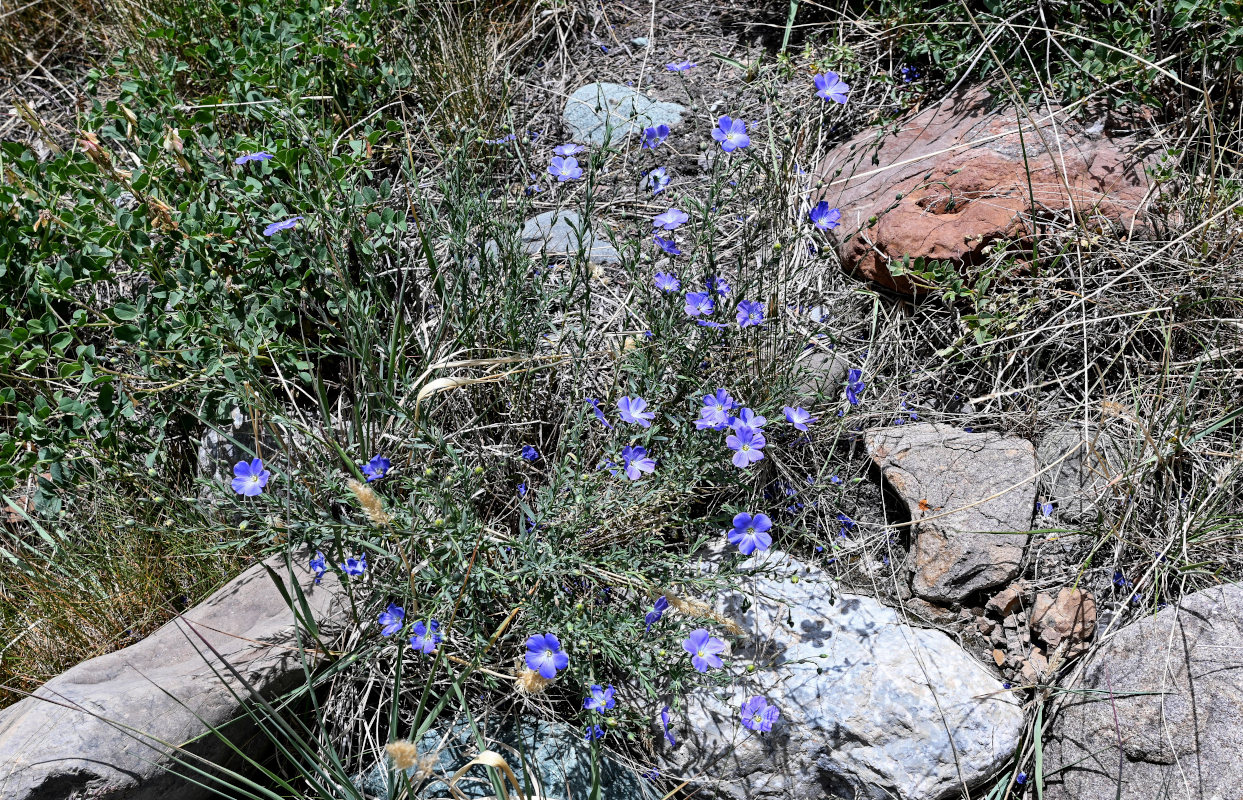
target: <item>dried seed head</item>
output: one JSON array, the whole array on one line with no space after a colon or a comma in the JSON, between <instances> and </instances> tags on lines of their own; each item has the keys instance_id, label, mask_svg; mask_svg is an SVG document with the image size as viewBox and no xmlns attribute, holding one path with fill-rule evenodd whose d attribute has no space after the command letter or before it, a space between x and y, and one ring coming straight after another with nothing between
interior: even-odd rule
<instances>
[{"instance_id":1,"label":"dried seed head","mask_svg":"<svg viewBox=\"0 0 1243 800\"><path fill-rule=\"evenodd\" d=\"M745 630L732 620L714 611L709 605L697 600L681 597L671 592L666 592L665 597L673 609L690 617L711 620L719 624L732 634L737 635L745 635Z\"/></svg>"},{"instance_id":2,"label":"dried seed head","mask_svg":"<svg viewBox=\"0 0 1243 800\"><path fill-rule=\"evenodd\" d=\"M546 689L553 681L544 678L537 672L527 668L516 677L515 684L516 688L519 694L530 695L538 694Z\"/></svg>"},{"instance_id":3,"label":"dried seed head","mask_svg":"<svg viewBox=\"0 0 1243 800\"><path fill-rule=\"evenodd\" d=\"M412 742L405 740L396 740L386 745L386 750L392 762L394 770L403 771L414 767L418 762L419 758L416 745Z\"/></svg>"},{"instance_id":4,"label":"dried seed head","mask_svg":"<svg viewBox=\"0 0 1243 800\"><path fill-rule=\"evenodd\" d=\"M373 524L377 526L385 526L391 523L392 519L385 511L378 495L370 487L352 479L346 485L356 497Z\"/></svg>"}]
</instances>

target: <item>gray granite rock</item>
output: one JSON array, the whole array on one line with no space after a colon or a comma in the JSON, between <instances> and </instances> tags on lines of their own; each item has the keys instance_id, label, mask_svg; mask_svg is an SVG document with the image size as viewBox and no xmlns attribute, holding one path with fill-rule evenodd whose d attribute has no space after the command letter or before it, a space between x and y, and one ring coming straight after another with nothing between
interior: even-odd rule
<instances>
[{"instance_id":1,"label":"gray granite rock","mask_svg":"<svg viewBox=\"0 0 1243 800\"><path fill-rule=\"evenodd\" d=\"M592 263L603 264L620 263L620 256L610 242L596 230L585 230L580 214L573 211L549 211L527 220L524 224L521 236L524 248L532 256L553 259L575 258L581 249L585 251L587 257Z\"/></svg>"},{"instance_id":2,"label":"gray granite rock","mask_svg":"<svg viewBox=\"0 0 1243 800\"><path fill-rule=\"evenodd\" d=\"M297 646L294 617L268 573L257 563L194 608L130 647L86 661L47 682L29 697L0 712L0 796L8 800L163 800L174 797L183 800L216 796L170 772L169 744L181 745L216 764L233 763L228 747L207 732L207 725L222 726L239 716L239 695L247 691L223 666L228 662L256 689L269 698L302 681L304 652ZM332 572L316 587L307 568L308 557L299 552L292 577L305 588L307 601L320 629L345 621L348 610ZM227 734L236 742L254 738L254 728L243 718L228 725ZM289 580L282 556L263 562Z\"/></svg>"},{"instance_id":3,"label":"gray granite rock","mask_svg":"<svg viewBox=\"0 0 1243 800\"><path fill-rule=\"evenodd\" d=\"M1040 469L1058 463L1040 476L1039 484L1040 500L1054 503L1054 518L1062 522L1085 523L1095 518L1099 502L1105 498L1110 480L1120 472L1124 463L1123 443L1105 431L1089 426L1086 430L1082 424L1070 422L1056 426L1041 437L1037 450L1037 461Z\"/></svg>"},{"instance_id":4,"label":"gray granite rock","mask_svg":"<svg viewBox=\"0 0 1243 800\"><path fill-rule=\"evenodd\" d=\"M940 631L914 628L900 620L895 611L868 597L837 594L827 575L776 550L742 562L741 571L762 570L736 581L741 590L718 597L717 610L749 633L737 638L726 667L731 677L725 688L696 690L686 697L685 713L673 732L680 745L663 749L668 759L699 782L707 794L732 800L790 800L813 797L864 799L936 800L960 795L963 787L981 784L1006 763L1020 740L1024 716L1017 702L994 675ZM741 702L754 695L764 695L779 708L781 717L771 733L757 734L740 725Z\"/></svg>"},{"instance_id":5,"label":"gray granite rock","mask_svg":"<svg viewBox=\"0 0 1243 800\"><path fill-rule=\"evenodd\" d=\"M1006 583L1018 575L1034 510L1036 464L1033 446L1025 440L992 433L968 433L953 426L920 422L870 431L865 438L872 459L903 504L914 525L912 590L916 595L941 603L959 602L974 593Z\"/></svg>"},{"instance_id":6,"label":"gray granite rock","mask_svg":"<svg viewBox=\"0 0 1243 800\"><path fill-rule=\"evenodd\" d=\"M802 353L796 362L795 368L798 372L798 387L800 394L811 397L822 395L834 399L839 397L849 370L849 364L846 358L832 350L825 349L821 346L814 346Z\"/></svg>"},{"instance_id":7,"label":"gray granite rock","mask_svg":"<svg viewBox=\"0 0 1243 800\"><path fill-rule=\"evenodd\" d=\"M537 780L542 791L538 796L544 800L577 800L590 797L592 782L592 756L581 732L562 724L538 720L503 723L496 732L484 732L485 747L503 755L519 779L527 773ZM469 724L461 722L451 727L448 737L434 729L427 732L417 745L420 755L436 755L428 784L419 793L419 797L450 797L450 790L443 778L451 776L480 753L480 748ZM656 800L662 795L633 770L601 750L600 769L601 800ZM390 774L384 766L378 765L357 781L357 788L376 800L390 800ZM483 767L476 766L468 775L484 780L463 780L456 785L467 798L479 799L495 797ZM523 763L517 753L525 754L525 774Z\"/></svg>"},{"instance_id":8,"label":"gray granite rock","mask_svg":"<svg viewBox=\"0 0 1243 800\"><path fill-rule=\"evenodd\" d=\"M613 83L592 83L579 88L568 98L562 119L570 131L573 142L601 147L607 140L616 145L632 134L640 132L646 127L664 124L672 127L680 123L687 109L675 103L656 101L629 87Z\"/></svg>"},{"instance_id":9,"label":"gray granite rock","mask_svg":"<svg viewBox=\"0 0 1243 800\"><path fill-rule=\"evenodd\" d=\"M1183 598L1179 604L1123 628L1090 655L1079 678L1062 697L1044 752L1045 796L1048 800L1078 800L1086 798L1230 800L1240 797L1243 780L1243 630L1243 587L1233 585L1203 590Z\"/></svg>"}]
</instances>

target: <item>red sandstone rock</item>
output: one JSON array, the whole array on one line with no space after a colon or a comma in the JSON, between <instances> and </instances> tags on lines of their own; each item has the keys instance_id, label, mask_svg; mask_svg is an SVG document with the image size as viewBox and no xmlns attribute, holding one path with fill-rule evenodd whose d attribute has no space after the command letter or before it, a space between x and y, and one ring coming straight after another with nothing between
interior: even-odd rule
<instances>
[{"instance_id":1,"label":"red sandstone rock","mask_svg":"<svg viewBox=\"0 0 1243 800\"><path fill-rule=\"evenodd\" d=\"M897 134L881 137L872 129L835 149L816 173L826 184L813 201L825 200L842 211L841 226L833 232L843 267L850 273L907 294L914 288L906 277L892 276L887 264L905 257L944 260L967 266L983 261L982 248L999 239L1021 239L1031 234L1033 201L1037 221L1058 217L1069 223L1072 200L1076 220L1095 230L1117 229L1122 237L1147 226L1151 188L1142 158L1132 154L1136 143L1089 133L1060 113L1051 123L1047 111L1032 111L1038 129L1011 104L1001 103L992 111L986 92L976 90L953 97L906 120Z\"/></svg>"}]
</instances>

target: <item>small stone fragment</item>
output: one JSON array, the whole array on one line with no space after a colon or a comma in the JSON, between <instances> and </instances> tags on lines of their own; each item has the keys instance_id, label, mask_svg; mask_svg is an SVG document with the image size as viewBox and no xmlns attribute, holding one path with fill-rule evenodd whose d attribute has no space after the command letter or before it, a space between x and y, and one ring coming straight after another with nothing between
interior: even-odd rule
<instances>
[{"instance_id":1,"label":"small stone fragment","mask_svg":"<svg viewBox=\"0 0 1243 800\"><path fill-rule=\"evenodd\" d=\"M1023 592L1021 584L1016 582L998 592L990 598L986 604L985 609L999 618L1003 618L1012 613L1018 608Z\"/></svg>"},{"instance_id":2,"label":"small stone fragment","mask_svg":"<svg viewBox=\"0 0 1243 800\"><path fill-rule=\"evenodd\" d=\"M1070 642L1066 655L1071 657L1086 649L1087 643L1094 635L1096 623L1096 604L1091 594L1077 589L1068 587L1061 589L1055 599L1044 592L1037 595L1031 617L1030 630L1051 649L1055 649L1067 638Z\"/></svg>"}]
</instances>

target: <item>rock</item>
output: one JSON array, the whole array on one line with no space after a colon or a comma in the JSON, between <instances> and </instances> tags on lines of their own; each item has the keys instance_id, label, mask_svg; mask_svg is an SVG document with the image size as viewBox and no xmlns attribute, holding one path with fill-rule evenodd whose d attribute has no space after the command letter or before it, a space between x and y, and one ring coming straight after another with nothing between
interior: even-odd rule
<instances>
[{"instance_id":1,"label":"rock","mask_svg":"<svg viewBox=\"0 0 1243 800\"><path fill-rule=\"evenodd\" d=\"M850 366L846 358L833 350L829 350L813 341L797 360L795 368L799 376L798 390L801 395L811 397L822 396L830 398L840 397Z\"/></svg>"},{"instance_id":2,"label":"rock","mask_svg":"<svg viewBox=\"0 0 1243 800\"><path fill-rule=\"evenodd\" d=\"M1094 636L1096 621L1096 605L1092 594L1076 589L1067 587L1060 590L1056 599L1045 593L1037 594L1032 612L1030 626L1032 632L1053 651L1064 641L1068 642L1064 656L1076 655L1087 648L1087 642Z\"/></svg>"},{"instance_id":3,"label":"rock","mask_svg":"<svg viewBox=\"0 0 1243 800\"><path fill-rule=\"evenodd\" d=\"M1006 617L1013 613L1019 608L1025 588L1021 583L1016 582L991 597L987 602L985 607L987 611L1000 618Z\"/></svg>"},{"instance_id":4,"label":"rock","mask_svg":"<svg viewBox=\"0 0 1243 800\"><path fill-rule=\"evenodd\" d=\"M887 263L909 257L951 261L969 267L983 261L983 248L997 239L1027 238L1031 235L1033 195L1038 218L1067 217L1073 200L1076 218L1094 228L1117 228L1124 234L1134 226L1146 227L1150 185L1143 156L1133 155L1137 148L1135 140L1086 136L1071 119L1058 117L1055 132L1043 107L1031 115L1042 122L1038 134L1024 117L1024 131L1020 139L1015 111L1008 102L993 110L987 93L978 89L959 93L905 120L897 134L882 137L868 129L832 152L816 173L826 184L812 203L822 199L842 211L841 226L834 231L840 260L847 271L906 294L913 288L908 278L892 276ZM1056 157L1051 156L1042 143L1042 135ZM1062 176L1071 189L1068 197Z\"/></svg>"},{"instance_id":5,"label":"rock","mask_svg":"<svg viewBox=\"0 0 1243 800\"><path fill-rule=\"evenodd\" d=\"M485 732L487 748L502 755L520 780L528 775L537 780L543 791L537 795L544 800L577 800L591 796L592 776L591 748L585 743L582 732L561 724L538 720L504 723L494 732ZM434 729L428 731L418 743L417 750L420 756L435 756L429 763L434 777L450 777L480 753L471 725L463 721L452 726L448 736ZM600 761L600 800L657 800L661 795L632 769L602 750ZM356 788L375 800L390 800L398 795L390 792L388 764L379 764L355 781ZM455 785L466 798L491 798L496 794L486 779L486 769L476 765L467 775L481 780L464 779ZM420 792L419 797L450 797L448 782L433 780ZM476 720L482 731L487 728Z\"/></svg>"},{"instance_id":6,"label":"rock","mask_svg":"<svg viewBox=\"0 0 1243 800\"><path fill-rule=\"evenodd\" d=\"M1045 797L1051 800L1118 797L1127 800L1173 797L1201 800L1237 798L1243 781L1243 647L1243 587L1232 585L1203 590L1185 597L1176 605L1128 625L1102 644L1085 661L1081 676L1062 694L1044 751Z\"/></svg>"},{"instance_id":7,"label":"rock","mask_svg":"<svg viewBox=\"0 0 1243 800\"><path fill-rule=\"evenodd\" d=\"M1054 503L1054 518L1064 522L1083 523L1093 520L1096 516L1099 502L1106 497L1110 480L1119 474L1125 463L1124 443L1103 430L1089 426L1086 433L1082 424L1065 423L1055 427L1042 436L1037 447L1037 462L1041 471L1055 462L1060 463L1040 476L1038 489L1041 499Z\"/></svg>"},{"instance_id":8,"label":"rock","mask_svg":"<svg viewBox=\"0 0 1243 800\"><path fill-rule=\"evenodd\" d=\"M0 794L7 800L54 800L89 797L98 800L190 800L217 796L163 769L172 766L165 743L183 743L204 736L188 749L216 764L237 764L230 751L206 726L222 726L241 713L234 691L245 696L246 690L222 665L227 661L262 695L271 697L304 680L302 660L315 658L297 646L294 617L263 565L287 576L283 555L252 566L197 606L130 647L83 662L51 680L28 697L0 712ZM310 556L298 553L292 571L321 630L345 621L349 611L331 571L317 587L306 566ZM230 724L226 732L235 741L243 741L256 733L247 719ZM216 657L204 640L220 654Z\"/></svg>"},{"instance_id":9,"label":"rock","mask_svg":"<svg viewBox=\"0 0 1243 800\"><path fill-rule=\"evenodd\" d=\"M951 426L933 423L918 423L870 431L865 438L869 453L885 479L905 505L914 526L914 562L913 593L931 601L946 603L959 602L974 593L1006 583L1018 575L1027 536L1016 532L1030 530L1035 493L1035 460L1032 445L1025 440L988 433L967 433Z\"/></svg>"},{"instance_id":10,"label":"rock","mask_svg":"<svg viewBox=\"0 0 1243 800\"><path fill-rule=\"evenodd\" d=\"M680 123L687 109L675 103L656 101L629 87L613 83L592 83L579 88L568 97L562 119L570 131L572 140L584 145L603 146L607 140L612 144L619 143L632 134L641 132L644 128L664 124L672 127Z\"/></svg>"},{"instance_id":11,"label":"rock","mask_svg":"<svg viewBox=\"0 0 1243 800\"><path fill-rule=\"evenodd\" d=\"M959 796L964 782L973 786L988 778L1009 759L1021 736L1024 713L986 667L972 659L946 633L905 625L895 611L868 597L837 594L828 576L774 549L741 563L738 585L747 589L718 596L715 611L753 635L734 642L728 686L696 690L685 697L685 717L675 732L680 746L663 750L674 764L712 795L739 800L790 800L810 797L933 799ZM741 702L758 693L777 705L781 717L771 733L759 734L743 728L740 721Z\"/></svg>"},{"instance_id":12,"label":"rock","mask_svg":"<svg viewBox=\"0 0 1243 800\"><path fill-rule=\"evenodd\" d=\"M584 229L580 214L572 211L549 211L525 221L521 234L524 248L533 257L555 260L576 257L580 250L584 250L588 259L595 264L617 264L621 259L616 250L603 236L597 235L597 231L588 231Z\"/></svg>"},{"instance_id":13,"label":"rock","mask_svg":"<svg viewBox=\"0 0 1243 800\"><path fill-rule=\"evenodd\" d=\"M1034 649L1021 661L1020 670L1020 677L1025 684L1032 685L1039 683L1048 671L1049 663L1043 652L1038 649Z\"/></svg>"}]
</instances>

